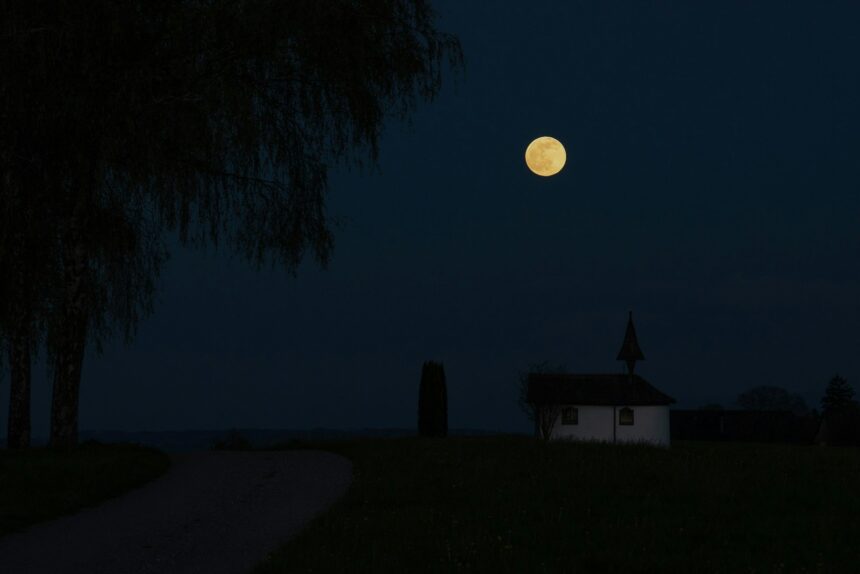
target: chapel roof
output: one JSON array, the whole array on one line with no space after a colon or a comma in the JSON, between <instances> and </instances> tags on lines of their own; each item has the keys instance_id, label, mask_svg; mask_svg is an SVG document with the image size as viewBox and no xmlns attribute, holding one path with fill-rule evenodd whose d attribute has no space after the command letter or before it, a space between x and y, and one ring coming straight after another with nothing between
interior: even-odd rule
<instances>
[{"instance_id":1,"label":"chapel roof","mask_svg":"<svg viewBox=\"0 0 860 574\"><path fill-rule=\"evenodd\" d=\"M528 378L527 399L529 403L542 404L562 403L566 404L608 406L633 406L666 405L677 402L673 398L658 390L639 375L620 374L577 374L555 373L529 373Z\"/></svg>"}]
</instances>

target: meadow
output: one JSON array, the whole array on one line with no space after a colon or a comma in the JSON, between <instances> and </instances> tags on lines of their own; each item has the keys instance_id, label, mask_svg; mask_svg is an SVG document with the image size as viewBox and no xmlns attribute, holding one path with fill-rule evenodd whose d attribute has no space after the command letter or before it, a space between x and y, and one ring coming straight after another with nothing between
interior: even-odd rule
<instances>
[{"instance_id":1,"label":"meadow","mask_svg":"<svg viewBox=\"0 0 860 574\"><path fill-rule=\"evenodd\" d=\"M588 573L633 572L811 572L832 573L860 571L860 451L851 448L727 443L675 443L670 450L634 445L546 443L524 436L436 438L401 438L283 444L283 448L320 448L340 453L354 461L354 482L347 494L256 569L255 574L310 572L366 572L371 573L476 572L513 573L540 572Z\"/></svg>"},{"instance_id":2,"label":"meadow","mask_svg":"<svg viewBox=\"0 0 860 574\"><path fill-rule=\"evenodd\" d=\"M164 473L171 464L168 455L154 449L133 445L104 445L96 443L85 443L76 448L67 450L38 448L21 451L0 450L0 537L25 528L30 525L96 505L146 483Z\"/></svg>"}]
</instances>

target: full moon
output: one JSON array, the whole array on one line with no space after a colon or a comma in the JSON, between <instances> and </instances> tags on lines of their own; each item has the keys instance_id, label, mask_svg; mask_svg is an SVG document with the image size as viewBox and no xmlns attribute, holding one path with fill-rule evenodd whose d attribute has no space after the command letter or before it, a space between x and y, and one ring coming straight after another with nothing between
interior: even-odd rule
<instances>
[{"instance_id":1,"label":"full moon","mask_svg":"<svg viewBox=\"0 0 860 574\"><path fill-rule=\"evenodd\" d=\"M566 151L562 144L557 140L551 137L545 136L533 140L528 146L525 153L525 160L528 167L535 174L546 177L555 175L564 167L566 160Z\"/></svg>"}]
</instances>

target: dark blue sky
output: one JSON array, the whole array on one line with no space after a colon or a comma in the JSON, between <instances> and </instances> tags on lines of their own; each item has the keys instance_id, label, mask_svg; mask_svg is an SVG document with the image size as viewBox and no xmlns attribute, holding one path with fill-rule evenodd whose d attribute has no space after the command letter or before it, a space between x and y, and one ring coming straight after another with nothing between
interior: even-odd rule
<instances>
[{"instance_id":1,"label":"dark blue sky","mask_svg":"<svg viewBox=\"0 0 860 574\"><path fill-rule=\"evenodd\" d=\"M531 428L517 406L517 372L536 360L565 363L572 372L619 372L623 365L615 361L630 308L646 358L636 371L687 408L714 401L729 405L740 391L759 384L783 385L816 406L828 379L837 372L860 385L860 66L860 3L637 2L448 2L437 2L441 27L460 36L466 57L465 75L447 84L436 103L421 106L411 125L388 123L377 171L332 170L328 213L344 219L328 271L308 260L295 279L280 271L258 272L230 254L176 250L161 279L160 303L131 346L109 345L103 357L86 356L81 401L81 428L139 430L226 428L414 427L421 363L430 359L444 361L448 384L450 426L525 431ZM522 162L525 145L540 134L556 137L566 145L569 161L560 175L547 179L532 175ZM50 388L41 368L35 372L34 434L46 435Z\"/></svg>"}]
</instances>

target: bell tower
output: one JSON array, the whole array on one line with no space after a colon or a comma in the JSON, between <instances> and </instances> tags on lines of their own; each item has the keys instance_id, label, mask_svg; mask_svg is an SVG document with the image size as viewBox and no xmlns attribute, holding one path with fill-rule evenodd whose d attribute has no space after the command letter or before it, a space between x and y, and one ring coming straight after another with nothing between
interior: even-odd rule
<instances>
[{"instance_id":1,"label":"bell tower","mask_svg":"<svg viewBox=\"0 0 860 574\"><path fill-rule=\"evenodd\" d=\"M629 378L632 381L636 360L646 360L639 346L632 318L632 311L629 311L628 321L622 345L617 357L617 360L626 362Z\"/></svg>"}]
</instances>

